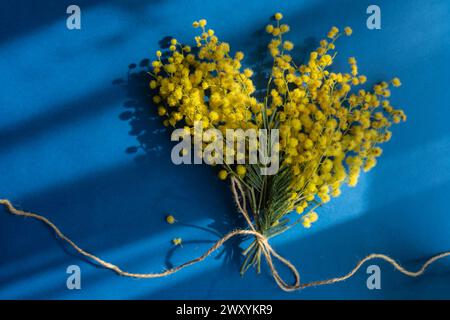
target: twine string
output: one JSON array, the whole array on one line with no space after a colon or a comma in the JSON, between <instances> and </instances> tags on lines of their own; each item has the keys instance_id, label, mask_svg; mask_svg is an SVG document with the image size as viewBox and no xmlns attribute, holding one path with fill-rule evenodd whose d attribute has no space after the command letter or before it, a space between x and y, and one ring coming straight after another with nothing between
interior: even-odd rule
<instances>
[{"instance_id":1,"label":"twine string","mask_svg":"<svg viewBox=\"0 0 450 320\"><path fill-rule=\"evenodd\" d=\"M204 253L200 256L177 266L159 273L132 273L123 270L116 265L106 261L82 249L69 238L63 234L57 226L44 216L34 213L25 211L15 208L9 200L5 199L0 199L0 205L2 205L13 215L28 217L41 221L49 227L63 240L67 243L80 254L94 261L103 267L111 270L122 276L137 278L159 278L168 276L194 264L201 262L221 247L230 239L238 235L254 236L268 265L274 280L281 289L288 292L309 287L331 284L347 280L353 276L361 267L365 262L375 259L382 259L389 263L400 272L411 277L417 277L423 274L430 265L434 262L450 255L450 251L444 252L436 255L427 260L418 271L410 271L406 269L393 259L387 255L374 253L367 256L358 262L354 268L348 273L342 276L328 279L301 284L299 272L291 262L278 254L272 247L266 237L255 229L246 208L245 199L245 194L239 182L234 178L232 178L232 190L235 201L239 211L244 217L248 224L250 229L239 229L231 231L220 239ZM274 265L274 258L287 267L294 277L294 284L287 284L279 274L277 269Z\"/></svg>"}]
</instances>

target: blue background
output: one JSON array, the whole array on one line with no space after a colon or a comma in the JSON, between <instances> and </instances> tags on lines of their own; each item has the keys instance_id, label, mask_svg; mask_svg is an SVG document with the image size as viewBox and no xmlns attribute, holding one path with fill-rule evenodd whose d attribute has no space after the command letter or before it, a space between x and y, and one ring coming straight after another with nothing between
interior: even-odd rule
<instances>
[{"instance_id":1,"label":"blue background","mask_svg":"<svg viewBox=\"0 0 450 320\"><path fill-rule=\"evenodd\" d=\"M267 36L261 31L274 11L281 11L292 28L289 38L297 44L295 52L298 61L314 48L332 25L354 27L354 36L339 40L336 68L345 69L347 56L357 56L361 73L368 75L370 84L399 75L404 85L393 92L392 104L405 109L409 121L396 127L392 141L386 145L378 166L362 178L357 188L345 188L342 196L320 209L320 220L309 230L297 228L273 240L274 247L298 267L305 282L341 275L350 270L359 259L372 252L388 253L413 270L430 255L450 249L448 199L450 188L449 63L450 1L389 0L377 1L382 13L382 30L367 30L366 25L368 1L297 0L293 1L135 1L76 1L82 12L82 30L66 29L66 8L73 1L0 1L0 198L8 198L21 208L46 215L82 247L133 272L156 272L199 255L224 233L243 224L233 205L228 185L217 180L215 170L207 166L176 166L171 163L169 134L148 107L139 72L160 46L164 46L168 35L189 42L195 34L191 21L204 17L222 39L231 43L232 49L247 52L245 63L256 68L264 55ZM441 261L432 266L423 277L412 279L404 276L382 261L375 261L382 269L382 290L367 290L365 266L355 277L343 283L291 293L281 292L265 267L259 276L252 269L241 279L238 269L242 260L238 239L204 262L165 279L143 280L124 278L95 266L76 255L39 222L9 215L0 209L0 298L106 298L169 299L174 298L357 299L450 298L450 260ZM66 268L74 263L82 269L82 290L66 289ZM170 242L173 237L183 237L184 246L174 248ZM180 222L169 226L163 219L169 212ZM129 69L130 63L137 63L137 68Z\"/></svg>"}]
</instances>

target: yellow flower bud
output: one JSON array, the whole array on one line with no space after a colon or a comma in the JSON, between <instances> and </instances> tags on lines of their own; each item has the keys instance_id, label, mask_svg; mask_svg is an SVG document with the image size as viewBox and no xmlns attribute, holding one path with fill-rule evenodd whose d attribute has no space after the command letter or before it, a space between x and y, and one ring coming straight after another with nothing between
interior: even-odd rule
<instances>
[{"instance_id":1,"label":"yellow flower bud","mask_svg":"<svg viewBox=\"0 0 450 320\"><path fill-rule=\"evenodd\" d=\"M176 222L175 218L171 215L167 215L169 216L166 216L166 222L170 224L174 224Z\"/></svg>"},{"instance_id":2,"label":"yellow flower bud","mask_svg":"<svg viewBox=\"0 0 450 320\"><path fill-rule=\"evenodd\" d=\"M242 177L243 176L245 176L246 172L246 167L243 165L238 165L236 169L237 174Z\"/></svg>"},{"instance_id":3,"label":"yellow flower bud","mask_svg":"<svg viewBox=\"0 0 450 320\"><path fill-rule=\"evenodd\" d=\"M344 28L344 33L348 36L350 36L352 34L353 30L349 27L348 26Z\"/></svg>"},{"instance_id":4,"label":"yellow flower bud","mask_svg":"<svg viewBox=\"0 0 450 320\"><path fill-rule=\"evenodd\" d=\"M398 77L394 77L396 78L392 79L391 83L396 87L397 87L401 86L401 82L399 78Z\"/></svg>"},{"instance_id":5,"label":"yellow flower bud","mask_svg":"<svg viewBox=\"0 0 450 320\"><path fill-rule=\"evenodd\" d=\"M182 239L180 238L174 238L172 241L172 242L174 245L178 245L182 246Z\"/></svg>"},{"instance_id":6,"label":"yellow flower bud","mask_svg":"<svg viewBox=\"0 0 450 320\"><path fill-rule=\"evenodd\" d=\"M265 30L266 30L267 33L272 33L274 29L273 25L269 24L270 25L267 25Z\"/></svg>"},{"instance_id":7,"label":"yellow flower bud","mask_svg":"<svg viewBox=\"0 0 450 320\"><path fill-rule=\"evenodd\" d=\"M225 170L220 170L218 174L219 179L222 180L226 180L228 175L227 171Z\"/></svg>"},{"instance_id":8,"label":"yellow flower bud","mask_svg":"<svg viewBox=\"0 0 450 320\"><path fill-rule=\"evenodd\" d=\"M275 20L279 21L280 20L284 17L283 16L281 13L276 13L274 16Z\"/></svg>"}]
</instances>

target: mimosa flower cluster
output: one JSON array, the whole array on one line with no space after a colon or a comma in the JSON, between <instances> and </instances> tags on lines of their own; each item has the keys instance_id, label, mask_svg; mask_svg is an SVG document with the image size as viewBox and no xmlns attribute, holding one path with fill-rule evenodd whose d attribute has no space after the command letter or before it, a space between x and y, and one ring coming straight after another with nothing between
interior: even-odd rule
<instances>
[{"instance_id":1,"label":"mimosa flower cluster","mask_svg":"<svg viewBox=\"0 0 450 320\"><path fill-rule=\"evenodd\" d=\"M342 36L350 36L353 31L349 26L340 31L337 27L332 27L317 49L310 53L305 64L296 64L291 54L295 44L285 38L291 27L282 23L283 15L277 12L274 16L274 22L265 27L271 39L268 43L268 51L274 61L268 80L264 99L260 102L255 96L255 86L252 80L253 71L243 66L244 53L238 51L233 54L228 43L220 41L214 30L207 28L207 21L203 19L192 23L200 31L193 48L172 39L168 57L163 59L160 50L156 53L150 86L154 93L153 99L165 126L185 128L186 134L193 135L194 122L201 121L204 129L215 128L224 133L226 129L279 129L280 139L276 147L280 154L281 164L279 177L260 177L252 166L243 164L238 165L224 164L218 175L223 180L232 175L238 178L246 189L255 215L255 225L262 233L277 227L289 212L295 211L303 215L299 221L308 229L318 218L315 208L340 195L342 184L355 186L362 171L367 171L373 168L382 152L381 145L391 139L391 125L407 120L403 110L394 108L390 102L391 88L401 86L399 78L375 84L370 90L366 85L367 77L359 72L356 58L348 57L348 71L338 72L331 68L336 56L336 40ZM239 159L247 156L235 152L232 145L225 150Z\"/></svg>"}]
</instances>

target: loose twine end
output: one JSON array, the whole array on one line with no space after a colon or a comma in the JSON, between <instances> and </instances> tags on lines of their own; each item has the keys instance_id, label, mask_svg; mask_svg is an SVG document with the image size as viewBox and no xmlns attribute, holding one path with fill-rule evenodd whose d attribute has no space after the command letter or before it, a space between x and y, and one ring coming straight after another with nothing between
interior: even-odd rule
<instances>
[{"instance_id":1,"label":"loose twine end","mask_svg":"<svg viewBox=\"0 0 450 320\"><path fill-rule=\"evenodd\" d=\"M281 256L274 250L265 236L255 230L248 213L246 209L245 200L245 194L239 182L233 177L231 185L235 201L240 212L246 220L250 229L239 229L231 231L220 239L211 247L200 256L192 260L186 262L178 266L159 273L133 273L125 271L117 266L98 257L82 249L60 231L58 227L44 216L15 208L9 200L5 199L0 199L0 205L2 205L13 215L28 217L41 221L52 229L63 240L67 243L80 254L94 261L106 269L109 269L122 276L137 278L158 278L165 277L177 272L186 267L201 262L222 246L230 239L236 236L243 235L254 236L258 243L269 267L272 275L278 286L283 290L289 292L309 287L331 284L347 280L353 276L361 267L365 262L375 259L382 259L394 266L395 269L408 276L415 277L422 275L429 266L436 261L445 257L450 256L450 250L434 256L427 260L418 271L413 272L406 269L390 257L384 254L379 254L373 253L360 260L351 271L343 276L301 284L299 272L291 262ZM294 277L294 283L290 284L286 283L279 274L275 266L274 267L274 258L286 266L291 272ZM240 197L243 200L241 205Z\"/></svg>"}]
</instances>

